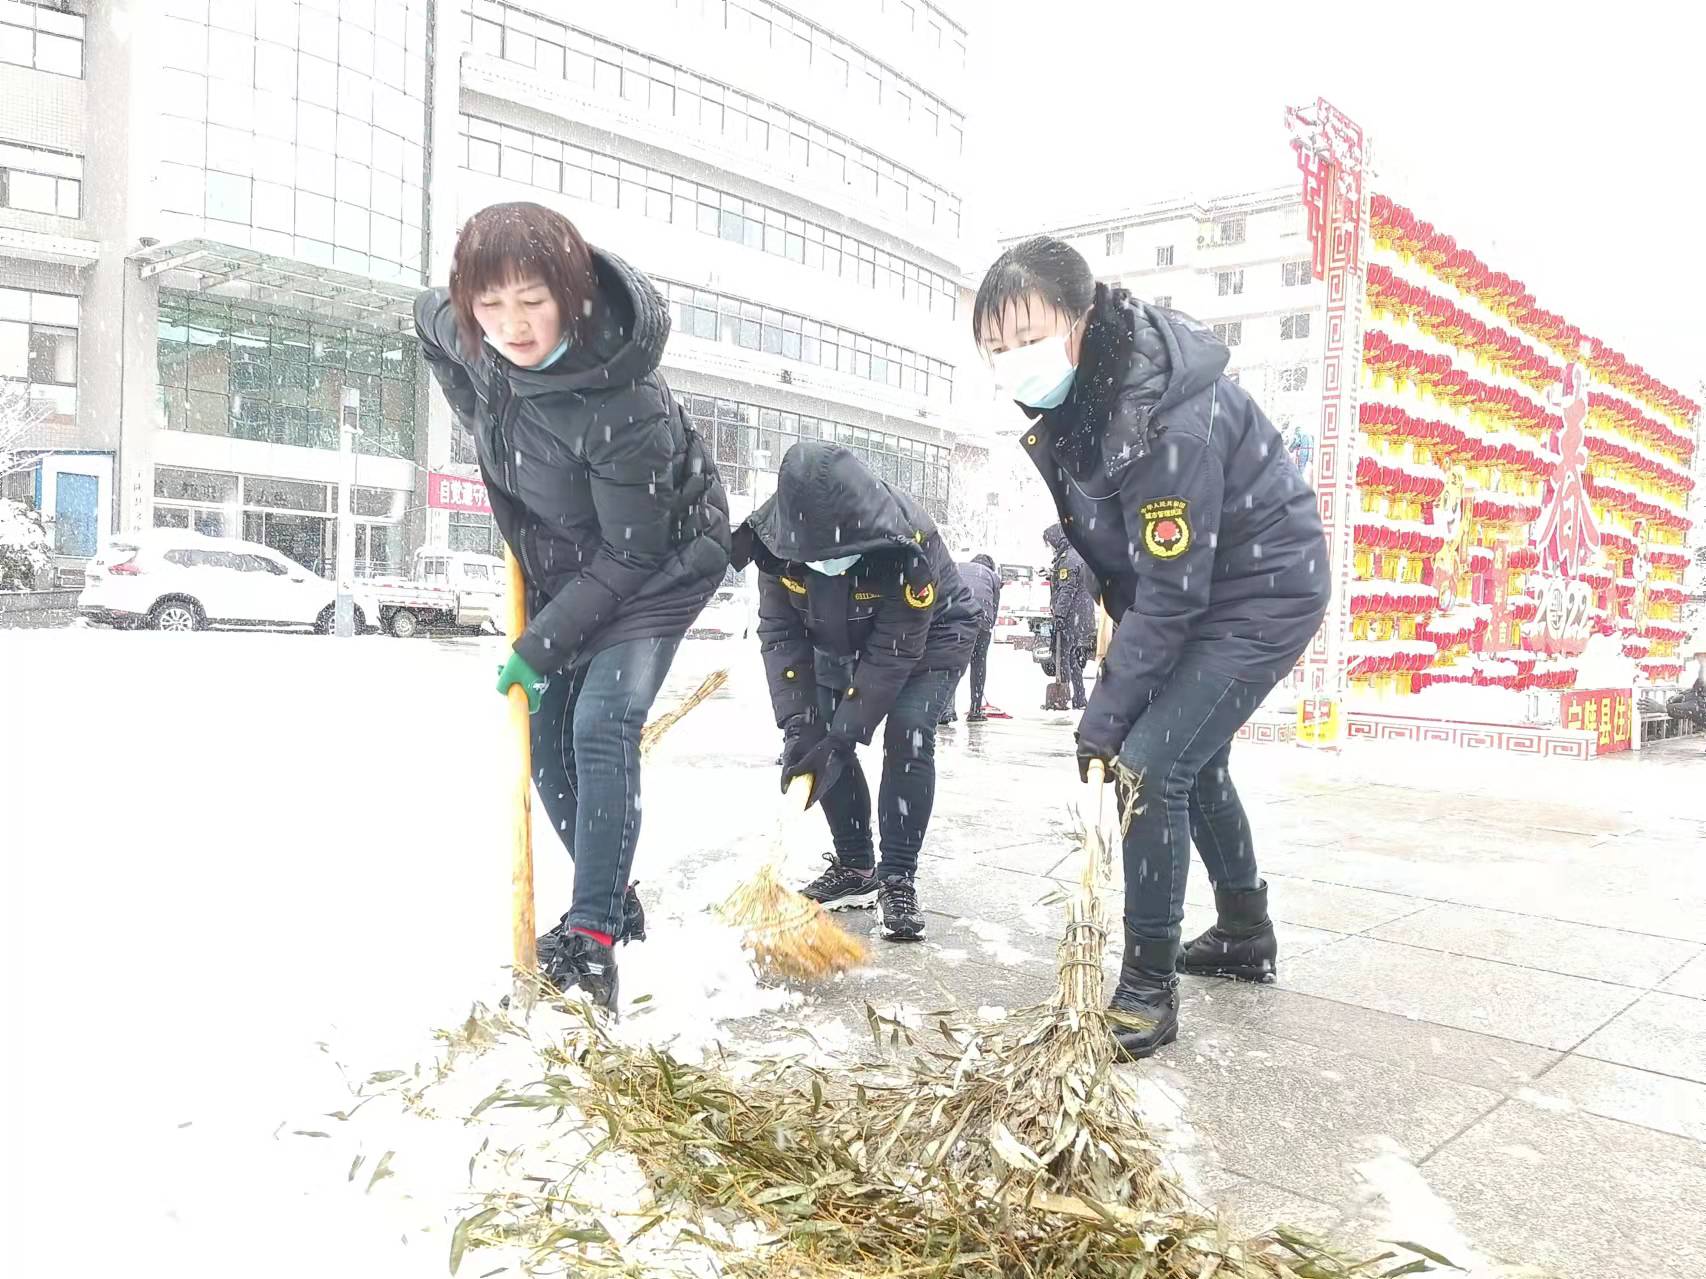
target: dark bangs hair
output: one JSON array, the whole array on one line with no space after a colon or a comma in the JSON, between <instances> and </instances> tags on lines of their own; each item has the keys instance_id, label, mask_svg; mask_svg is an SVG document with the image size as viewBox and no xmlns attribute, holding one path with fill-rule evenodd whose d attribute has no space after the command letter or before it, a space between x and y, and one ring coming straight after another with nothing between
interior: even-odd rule
<instances>
[{"instance_id":1,"label":"dark bangs hair","mask_svg":"<svg viewBox=\"0 0 1706 1279\"><path fill-rule=\"evenodd\" d=\"M490 205L472 216L461 229L455 247L449 283L449 291L465 353L471 358L479 356L483 333L473 311L476 300L482 293L535 275L545 284L557 304L563 333L574 345L582 344L597 285L590 249L574 225L562 214L533 202L513 202Z\"/></svg>"},{"instance_id":2,"label":"dark bangs hair","mask_svg":"<svg viewBox=\"0 0 1706 1279\"><path fill-rule=\"evenodd\" d=\"M1027 307L1034 298L1076 319L1090 308L1094 299L1095 279L1084 257L1067 243L1049 236L1036 236L1006 248L987 271L975 298L972 316L974 341L985 346L1008 307Z\"/></svg>"}]
</instances>

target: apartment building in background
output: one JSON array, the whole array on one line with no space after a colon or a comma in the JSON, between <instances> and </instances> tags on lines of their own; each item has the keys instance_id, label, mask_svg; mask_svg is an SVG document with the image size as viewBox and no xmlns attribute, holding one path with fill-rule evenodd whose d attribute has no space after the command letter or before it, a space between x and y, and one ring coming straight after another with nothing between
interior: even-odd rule
<instances>
[{"instance_id":1,"label":"apartment building in background","mask_svg":"<svg viewBox=\"0 0 1706 1279\"><path fill-rule=\"evenodd\" d=\"M1211 327L1230 349L1228 374L1250 392L1288 439L1297 426L1313 432L1320 404L1325 285L1312 278L1304 212L1298 188L1292 187L1198 200L1174 200L1043 230L1070 243L1085 256L1098 279L1123 285L1141 299L1184 312ZM1009 234L1004 245L1024 237Z\"/></svg>"},{"instance_id":2,"label":"apartment building in background","mask_svg":"<svg viewBox=\"0 0 1706 1279\"><path fill-rule=\"evenodd\" d=\"M619 6L495 0L0 0L0 376L31 404L33 464L4 482L51 518L57 561L71 574L113 530L174 526L262 541L327 574L334 570L341 423L355 426L356 572L399 568L419 544L496 549L495 531L466 488L433 481L476 477L471 448L426 377L413 342L411 303L421 287L446 279L457 229L474 210L501 199L547 203L658 282L674 321L664 372L715 453L739 515L761 496L788 446L801 437L840 441L939 513L947 508L954 437L975 417L960 242L966 31L939 1L861 0L804 14L763 0L635 0Z\"/></svg>"}]
</instances>

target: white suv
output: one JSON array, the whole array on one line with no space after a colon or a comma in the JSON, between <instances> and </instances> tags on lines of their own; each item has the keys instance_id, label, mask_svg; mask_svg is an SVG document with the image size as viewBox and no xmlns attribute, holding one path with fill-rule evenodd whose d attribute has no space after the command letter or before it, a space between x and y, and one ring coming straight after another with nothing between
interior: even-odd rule
<instances>
[{"instance_id":1,"label":"white suv","mask_svg":"<svg viewBox=\"0 0 1706 1279\"><path fill-rule=\"evenodd\" d=\"M239 539L217 538L179 530L153 530L141 534L116 537L89 565L78 609L82 617L124 628L146 626L158 630L183 632L203 629L212 624L262 627L311 626L327 634L333 629L336 585L268 547ZM355 597L357 630L363 630L378 614L377 605L360 590Z\"/></svg>"}]
</instances>

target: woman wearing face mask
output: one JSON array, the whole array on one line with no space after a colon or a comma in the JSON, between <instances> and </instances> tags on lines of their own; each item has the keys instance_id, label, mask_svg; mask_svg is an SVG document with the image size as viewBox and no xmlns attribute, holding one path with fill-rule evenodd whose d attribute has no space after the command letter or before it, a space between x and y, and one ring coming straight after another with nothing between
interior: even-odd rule
<instances>
[{"instance_id":1,"label":"woman wearing face mask","mask_svg":"<svg viewBox=\"0 0 1706 1279\"><path fill-rule=\"evenodd\" d=\"M531 620L500 673L499 693L522 684L531 701L534 780L546 813L575 862L573 901L557 927L540 939L540 968L560 988L576 986L593 1002L614 1010L618 995L614 943L644 938L644 917L629 879L640 824L638 737L685 632L722 579L730 549L727 501L716 469L657 370L669 329L667 309L649 281L613 255L589 247L566 217L534 203L489 206L468 221L457 240L448 288L423 292L414 308L421 348L461 427L472 433L497 526L523 568Z\"/></svg>"},{"instance_id":2,"label":"woman wearing face mask","mask_svg":"<svg viewBox=\"0 0 1706 1279\"><path fill-rule=\"evenodd\" d=\"M1231 740L1272 688L1290 671L1320 625L1329 597L1328 554L1313 492L1297 471L1278 433L1251 398L1223 375L1229 351L1200 323L1095 282L1085 260L1067 244L1043 236L1011 247L990 267L974 303L973 335L990 357L997 381L1035 419L1021 438L1056 503L1066 537L1086 559L1117 628L1077 734L1081 777L1093 761L1114 764L1137 792L1124 835L1126 942L1114 1005L1118 1045L1127 1057L1145 1057L1177 1036L1176 970L1254 980L1273 976L1277 951L1247 819L1227 770ZM1217 925L1180 950L1180 931L1190 850L1193 841L1215 887Z\"/></svg>"},{"instance_id":3,"label":"woman wearing face mask","mask_svg":"<svg viewBox=\"0 0 1706 1279\"><path fill-rule=\"evenodd\" d=\"M847 449L808 440L791 447L780 468L776 492L735 532L733 561L739 567L756 560L760 574L760 640L777 724L784 732L782 787L800 775L812 778L809 803L821 802L835 845L826 872L801 891L830 908L878 905L885 937L902 941L921 939L926 925L916 895L915 871L934 802L936 726L977 641L977 612L932 521L907 494L878 479ZM872 845L870 788L854 752L856 743L869 743L886 719L878 815L881 861Z\"/></svg>"}]
</instances>

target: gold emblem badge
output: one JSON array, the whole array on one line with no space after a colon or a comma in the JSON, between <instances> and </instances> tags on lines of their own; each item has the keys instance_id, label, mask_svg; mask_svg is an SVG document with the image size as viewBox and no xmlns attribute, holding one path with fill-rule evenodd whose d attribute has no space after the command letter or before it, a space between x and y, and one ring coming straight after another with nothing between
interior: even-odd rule
<instances>
[{"instance_id":1,"label":"gold emblem badge","mask_svg":"<svg viewBox=\"0 0 1706 1279\"><path fill-rule=\"evenodd\" d=\"M1178 498L1166 498L1144 504L1140 509L1143 520L1143 541L1147 550L1158 559L1174 559L1186 553L1192 543L1192 531L1188 517L1188 502Z\"/></svg>"}]
</instances>

